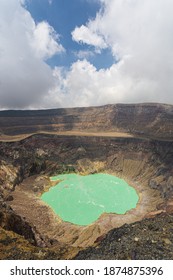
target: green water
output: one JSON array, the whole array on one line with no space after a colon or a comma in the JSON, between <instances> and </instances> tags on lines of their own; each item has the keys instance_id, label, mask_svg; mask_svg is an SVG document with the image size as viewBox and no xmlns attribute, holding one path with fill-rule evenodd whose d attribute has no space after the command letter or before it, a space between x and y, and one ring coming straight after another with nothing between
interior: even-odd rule
<instances>
[{"instance_id":1,"label":"green water","mask_svg":"<svg viewBox=\"0 0 173 280\"><path fill-rule=\"evenodd\" d=\"M60 175L50 178L54 181L59 180L63 180L54 187L50 188L50 190L42 195L42 200L51 206L56 214L61 217L62 220L70 222L75 224L82 225L87 225L97 220L102 213L112 213L123 214L130 209L135 208L138 201L138 196L134 188L130 187L125 181L114 176L100 173L92 175L82 176L75 174L70 174Z\"/></svg>"}]
</instances>

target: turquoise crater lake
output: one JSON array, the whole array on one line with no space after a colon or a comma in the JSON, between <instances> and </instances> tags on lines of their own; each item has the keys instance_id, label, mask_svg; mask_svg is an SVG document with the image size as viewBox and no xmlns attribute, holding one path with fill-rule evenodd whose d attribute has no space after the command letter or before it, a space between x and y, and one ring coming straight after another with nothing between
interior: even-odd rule
<instances>
[{"instance_id":1,"label":"turquoise crater lake","mask_svg":"<svg viewBox=\"0 0 173 280\"><path fill-rule=\"evenodd\" d=\"M60 182L55 186L51 188L41 196L41 199L48 204L61 219L68 222L79 225L88 225L95 221L99 218L102 213L108 213L125 214L129 210L136 207L139 198L137 194L135 189L131 187L123 180L112 175L99 173L85 176L74 174L69 174L59 175L51 178L52 181L60 180Z\"/></svg>"}]
</instances>

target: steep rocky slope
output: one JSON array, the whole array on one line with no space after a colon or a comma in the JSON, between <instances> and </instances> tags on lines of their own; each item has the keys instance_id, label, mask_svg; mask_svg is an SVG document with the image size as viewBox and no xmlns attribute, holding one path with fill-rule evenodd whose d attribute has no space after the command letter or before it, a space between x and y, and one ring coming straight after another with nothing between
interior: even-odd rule
<instances>
[{"instance_id":1,"label":"steep rocky slope","mask_svg":"<svg viewBox=\"0 0 173 280\"><path fill-rule=\"evenodd\" d=\"M173 259L173 215L163 214L155 217L156 218L142 220L142 221L131 224L126 224L119 228L112 230L104 237L102 237L102 241L94 246L87 249L83 251L79 252L75 259L98 260L112 260L116 259L129 260L135 259L136 260L161 259L159 260L168 259Z\"/></svg>"},{"instance_id":2,"label":"steep rocky slope","mask_svg":"<svg viewBox=\"0 0 173 280\"><path fill-rule=\"evenodd\" d=\"M172 238L173 188L173 176L172 172L173 152L172 106L156 104L139 105L111 105L95 108L60 109L48 111L0 112L1 127L0 158L0 226L0 253L0 258L20 259L25 258L51 259L72 258L96 258L172 258L173 254L171 250L173 242ZM123 178L136 188L140 198L137 208L126 213L126 215L104 214L94 223L86 227L77 226L64 222L54 214L52 210L40 200L40 195L52 185L49 176L65 172L77 172L83 174L87 174L99 172L107 172ZM11 135L6 142L3 134L8 134L29 133L41 130L53 130L55 134L42 133L32 135L22 140L16 142ZM58 135L59 129L65 135ZM153 229L152 225L157 226L157 230ZM123 254L125 247L129 249ZM86 133L90 134L82 135L81 133ZM105 130L108 134L105 137Z\"/></svg>"}]
</instances>

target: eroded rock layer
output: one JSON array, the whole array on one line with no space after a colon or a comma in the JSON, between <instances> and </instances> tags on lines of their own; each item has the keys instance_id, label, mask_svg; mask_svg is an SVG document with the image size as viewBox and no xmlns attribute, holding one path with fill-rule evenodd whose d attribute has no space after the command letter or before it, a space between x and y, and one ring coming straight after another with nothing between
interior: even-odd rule
<instances>
[{"instance_id":1,"label":"eroded rock layer","mask_svg":"<svg viewBox=\"0 0 173 280\"><path fill-rule=\"evenodd\" d=\"M33 110L25 111L4 111L0 112L0 132L1 136L6 135L15 135L35 133L42 131L53 132L61 132L65 131L82 132L124 132L143 137L149 137L167 139L173 140L173 106L171 105L147 103L145 104L120 104L108 105L97 107L75 108L46 110L32 111Z\"/></svg>"}]
</instances>

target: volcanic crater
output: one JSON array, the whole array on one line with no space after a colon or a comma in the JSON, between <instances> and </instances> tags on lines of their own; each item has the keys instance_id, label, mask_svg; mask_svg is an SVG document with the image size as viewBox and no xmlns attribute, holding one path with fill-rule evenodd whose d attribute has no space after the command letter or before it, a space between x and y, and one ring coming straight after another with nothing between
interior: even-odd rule
<instances>
[{"instance_id":1,"label":"volcanic crater","mask_svg":"<svg viewBox=\"0 0 173 280\"><path fill-rule=\"evenodd\" d=\"M0 111L0 248L0 259L6 259L148 259L172 259L173 255L173 146L173 106L162 104L118 104L98 107L47 110L33 111ZM127 212L123 215L103 213L98 220L87 226L81 226L65 222L56 215L50 207L41 200L40 196L57 182L50 181L50 176L66 173L75 173L83 175L101 173L114 175L125 180L128 184L136 189L139 199L137 207Z\"/></svg>"}]
</instances>

